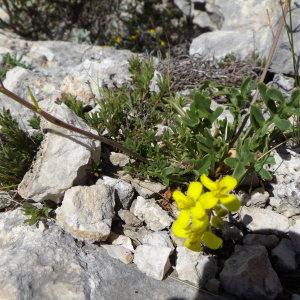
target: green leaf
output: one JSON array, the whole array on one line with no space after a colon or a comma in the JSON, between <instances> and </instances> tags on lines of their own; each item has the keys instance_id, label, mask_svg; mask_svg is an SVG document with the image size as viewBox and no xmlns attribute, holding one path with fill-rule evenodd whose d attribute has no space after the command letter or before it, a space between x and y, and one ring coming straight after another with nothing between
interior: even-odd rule
<instances>
[{"instance_id":1,"label":"green leaf","mask_svg":"<svg viewBox=\"0 0 300 300\"><path fill-rule=\"evenodd\" d=\"M243 82L241 86L241 94L243 98L246 98L248 95L250 91L251 83L251 78L249 77L247 77Z\"/></svg>"},{"instance_id":2,"label":"green leaf","mask_svg":"<svg viewBox=\"0 0 300 300\"><path fill-rule=\"evenodd\" d=\"M282 131L284 131L292 127L292 125L288 120L282 119L277 115L276 114L273 120L275 125Z\"/></svg>"},{"instance_id":3,"label":"green leaf","mask_svg":"<svg viewBox=\"0 0 300 300\"><path fill-rule=\"evenodd\" d=\"M244 163L243 165L240 161L236 166L235 168L232 176L238 180L239 181L240 181L242 177L243 177L246 172L246 167L245 169Z\"/></svg>"},{"instance_id":4,"label":"green leaf","mask_svg":"<svg viewBox=\"0 0 300 300\"><path fill-rule=\"evenodd\" d=\"M208 117L208 118L210 122L211 123L212 123L222 114L223 110L223 108L219 106L220 107L217 107L215 111L211 114Z\"/></svg>"},{"instance_id":5,"label":"green leaf","mask_svg":"<svg viewBox=\"0 0 300 300\"><path fill-rule=\"evenodd\" d=\"M268 88L267 87L263 82L259 82L258 85L258 89L261 96L264 102L267 103L268 100L270 99L267 93Z\"/></svg>"},{"instance_id":6,"label":"green leaf","mask_svg":"<svg viewBox=\"0 0 300 300\"><path fill-rule=\"evenodd\" d=\"M212 160L211 155L208 154L204 156L201 160L201 166L198 171L200 175L201 174L206 174L206 176L209 172L209 170L211 166Z\"/></svg>"},{"instance_id":7,"label":"green leaf","mask_svg":"<svg viewBox=\"0 0 300 300\"><path fill-rule=\"evenodd\" d=\"M238 162L238 159L233 157L229 157L225 159L224 162L224 163L232 169L233 169L237 166Z\"/></svg>"},{"instance_id":8,"label":"green leaf","mask_svg":"<svg viewBox=\"0 0 300 300\"><path fill-rule=\"evenodd\" d=\"M256 164L254 167L256 171L263 180L271 180L273 178L271 173L262 167L261 164Z\"/></svg>"},{"instance_id":9,"label":"green leaf","mask_svg":"<svg viewBox=\"0 0 300 300\"><path fill-rule=\"evenodd\" d=\"M300 105L300 89L298 88L294 90L291 96L290 102L287 104L290 106L299 107Z\"/></svg>"},{"instance_id":10,"label":"green leaf","mask_svg":"<svg viewBox=\"0 0 300 300\"><path fill-rule=\"evenodd\" d=\"M277 89L273 88L269 88L267 91L267 96L272 99L278 102L278 103L282 103L285 102L284 96L282 95L281 91L280 91Z\"/></svg>"},{"instance_id":11,"label":"green leaf","mask_svg":"<svg viewBox=\"0 0 300 300\"><path fill-rule=\"evenodd\" d=\"M257 129L262 128L264 126L265 122L265 120L261 112L261 109L255 104L251 106L250 111L250 116L251 124Z\"/></svg>"},{"instance_id":12,"label":"green leaf","mask_svg":"<svg viewBox=\"0 0 300 300\"><path fill-rule=\"evenodd\" d=\"M206 112L210 110L211 102L210 98L204 95L198 90L194 93L193 99L195 106L195 108L202 111L206 111Z\"/></svg>"}]
</instances>

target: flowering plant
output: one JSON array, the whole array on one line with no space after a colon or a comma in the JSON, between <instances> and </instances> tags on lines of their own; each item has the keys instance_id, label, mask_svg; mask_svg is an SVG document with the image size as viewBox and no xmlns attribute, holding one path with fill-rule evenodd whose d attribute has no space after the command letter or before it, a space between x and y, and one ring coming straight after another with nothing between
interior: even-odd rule
<instances>
[{"instance_id":1,"label":"flowering plant","mask_svg":"<svg viewBox=\"0 0 300 300\"><path fill-rule=\"evenodd\" d=\"M203 245L211 249L219 249L222 245L222 239L215 234L212 229L215 228L221 228L223 223L222 217L223 217L229 212L236 212L240 207L240 201L236 196L230 193L237 185L237 180L231 176L226 176L217 181L213 181L204 174L200 176L200 182L190 182L186 195L178 189L173 192L173 197L180 211L179 215L176 221L173 222L172 230L175 236L185 239L184 245L188 248L194 251L200 251ZM205 187L208 191L204 192Z\"/></svg>"}]
</instances>

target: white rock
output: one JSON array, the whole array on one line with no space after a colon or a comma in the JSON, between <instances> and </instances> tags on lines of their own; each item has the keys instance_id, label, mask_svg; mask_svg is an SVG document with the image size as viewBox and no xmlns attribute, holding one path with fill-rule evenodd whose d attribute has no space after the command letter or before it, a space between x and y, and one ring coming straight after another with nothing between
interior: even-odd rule
<instances>
[{"instance_id":1,"label":"white rock","mask_svg":"<svg viewBox=\"0 0 300 300\"><path fill-rule=\"evenodd\" d=\"M118 211L118 214L122 221L124 221L126 225L136 227L138 227L142 225L143 221L139 220L133 213L128 210L124 210L122 209Z\"/></svg>"},{"instance_id":2,"label":"white rock","mask_svg":"<svg viewBox=\"0 0 300 300\"><path fill-rule=\"evenodd\" d=\"M243 242L246 245L259 245L264 246L269 249L271 249L275 247L279 242L279 238L275 235L271 235L255 234L248 234L244 237Z\"/></svg>"},{"instance_id":3,"label":"white rock","mask_svg":"<svg viewBox=\"0 0 300 300\"><path fill-rule=\"evenodd\" d=\"M110 161L114 166L119 167L125 167L130 161L130 157L125 154L121 153L111 152L109 158Z\"/></svg>"},{"instance_id":4,"label":"white rock","mask_svg":"<svg viewBox=\"0 0 300 300\"><path fill-rule=\"evenodd\" d=\"M32 199L37 202L45 200L51 200L56 202L60 202L63 196L64 192L75 184L83 182L87 174L88 169L92 161L98 162L100 157L100 142L92 140L70 131L61 128L47 122L42 121L41 125L43 129L50 129L46 134L31 168L25 175L18 188L18 192L24 199ZM54 103L50 104L45 103L41 103L40 107L45 104L46 110L60 119L79 128L88 131L92 130L68 108L64 104L60 105Z\"/></svg>"},{"instance_id":5,"label":"white rock","mask_svg":"<svg viewBox=\"0 0 300 300\"><path fill-rule=\"evenodd\" d=\"M145 245L141 245L136 248L134 256L134 263L137 265L138 269L147 275L158 280L162 280L167 272L171 266L169 259L172 249L167 247L157 246Z\"/></svg>"},{"instance_id":6,"label":"white rock","mask_svg":"<svg viewBox=\"0 0 300 300\"><path fill-rule=\"evenodd\" d=\"M210 279L215 277L217 270L217 266L215 260L211 257L190 250L185 247L177 247L177 259L175 268L178 274L178 278L182 280L186 280L191 282L195 284L200 287L205 286L206 282Z\"/></svg>"},{"instance_id":7,"label":"white rock","mask_svg":"<svg viewBox=\"0 0 300 300\"><path fill-rule=\"evenodd\" d=\"M11 197L7 192L4 192L0 191L0 209L3 209L11 205L12 204Z\"/></svg>"},{"instance_id":8,"label":"white rock","mask_svg":"<svg viewBox=\"0 0 300 300\"><path fill-rule=\"evenodd\" d=\"M293 248L292 242L289 239L283 238L279 244L272 250L272 256L276 258L275 264L280 271L287 272L296 270L297 266L296 259L296 254Z\"/></svg>"},{"instance_id":9,"label":"white rock","mask_svg":"<svg viewBox=\"0 0 300 300\"><path fill-rule=\"evenodd\" d=\"M89 103L96 98L101 98L101 94L99 92L103 86L113 87L115 85L120 86L124 83L129 81L130 77L128 69L128 60L131 55L131 52L125 50L119 51L107 48L109 49L102 49L103 57L100 61L89 59L84 60L82 63L76 66L70 71L69 75L64 78L61 88L62 92L70 93L76 96L85 103Z\"/></svg>"},{"instance_id":10,"label":"white rock","mask_svg":"<svg viewBox=\"0 0 300 300\"><path fill-rule=\"evenodd\" d=\"M141 220L145 222L148 228L154 231L157 231L162 230L170 226L173 220L172 219L165 210L164 210L156 203L155 199L146 199L140 196L138 196L136 200L135 199L130 209L131 212Z\"/></svg>"},{"instance_id":11,"label":"white rock","mask_svg":"<svg viewBox=\"0 0 300 300\"><path fill-rule=\"evenodd\" d=\"M286 233L289 227L289 223L288 219L284 216L272 211L254 207L242 207L241 212L241 218L244 224L252 231L263 233L270 233L277 232Z\"/></svg>"},{"instance_id":12,"label":"white rock","mask_svg":"<svg viewBox=\"0 0 300 300\"><path fill-rule=\"evenodd\" d=\"M225 291L238 297L238 299L275 299L278 294L282 291L282 286L276 273L273 269L268 257L268 254L265 247L261 246L245 246L239 248L230 258L226 260L224 267L220 275L221 284Z\"/></svg>"},{"instance_id":13,"label":"white rock","mask_svg":"<svg viewBox=\"0 0 300 300\"><path fill-rule=\"evenodd\" d=\"M103 176L103 182L107 185L113 188L116 192L116 199L115 197L116 202L119 206L125 209L128 209L134 196L134 190L131 184L123 180L110 177L106 176Z\"/></svg>"},{"instance_id":14,"label":"white rock","mask_svg":"<svg viewBox=\"0 0 300 300\"><path fill-rule=\"evenodd\" d=\"M103 244L102 247L107 250L107 253L112 257L119 260L125 264L129 264L132 263L133 259L133 255L131 251L124 247L119 245L107 245Z\"/></svg>"},{"instance_id":15,"label":"white rock","mask_svg":"<svg viewBox=\"0 0 300 300\"><path fill-rule=\"evenodd\" d=\"M289 237L293 244L295 250L297 254L300 254L300 219L299 219L297 220L296 220L295 224L290 227L289 230Z\"/></svg>"},{"instance_id":16,"label":"white rock","mask_svg":"<svg viewBox=\"0 0 300 300\"><path fill-rule=\"evenodd\" d=\"M252 192L250 196L250 200L247 202L247 206L255 206L263 208L265 207L269 198L269 193L262 188L258 188L253 191Z\"/></svg>"},{"instance_id":17,"label":"white rock","mask_svg":"<svg viewBox=\"0 0 300 300\"><path fill-rule=\"evenodd\" d=\"M140 196L146 198L150 198L162 192L166 187L159 183L154 182L142 181L141 181L137 179L133 179L131 182L134 187Z\"/></svg>"},{"instance_id":18,"label":"white rock","mask_svg":"<svg viewBox=\"0 0 300 300\"><path fill-rule=\"evenodd\" d=\"M116 236L115 236L109 240L112 244L113 245L119 245L127 249L132 252L134 252L134 248L132 242L130 238L124 235L118 235Z\"/></svg>"},{"instance_id":19,"label":"white rock","mask_svg":"<svg viewBox=\"0 0 300 300\"><path fill-rule=\"evenodd\" d=\"M113 190L109 187L103 184L102 185L84 186L79 186L73 187L66 192L61 206L56 211L56 215L57 223L65 230L71 234L77 239L85 241L102 241L106 240L110 233L112 220L114 213L114 197Z\"/></svg>"},{"instance_id":20,"label":"white rock","mask_svg":"<svg viewBox=\"0 0 300 300\"><path fill-rule=\"evenodd\" d=\"M154 246L162 246L170 248L173 250L174 250L174 246L169 236L168 232L163 231L159 231L157 232L153 232L145 235L142 240L142 243Z\"/></svg>"}]
</instances>

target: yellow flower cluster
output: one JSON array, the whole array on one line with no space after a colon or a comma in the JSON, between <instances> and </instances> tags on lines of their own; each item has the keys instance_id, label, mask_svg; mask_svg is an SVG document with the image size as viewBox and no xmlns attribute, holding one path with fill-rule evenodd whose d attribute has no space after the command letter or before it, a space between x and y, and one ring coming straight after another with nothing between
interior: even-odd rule
<instances>
[{"instance_id":1,"label":"yellow flower cluster","mask_svg":"<svg viewBox=\"0 0 300 300\"><path fill-rule=\"evenodd\" d=\"M230 176L226 176L217 181L213 181L205 175L201 175L200 180L202 182L190 182L186 195L179 190L174 191L172 195L180 211L178 218L172 225L172 229L175 236L185 239L184 245L188 248L194 251L200 251L204 245L212 249L219 249L222 245L222 239L217 236L211 231L211 227L219 227L222 222L221 218L229 212L227 211L236 212L240 207L240 202L236 196L230 193L237 185L237 180ZM208 191L204 192L204 186Z\"/></svg>"}]
</instances>

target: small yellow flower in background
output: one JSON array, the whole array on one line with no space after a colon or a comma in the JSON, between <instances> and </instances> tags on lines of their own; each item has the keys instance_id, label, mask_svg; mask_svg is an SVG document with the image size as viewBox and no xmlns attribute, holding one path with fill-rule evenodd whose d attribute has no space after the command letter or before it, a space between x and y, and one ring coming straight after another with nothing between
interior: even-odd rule
<instances>
[{"instance_id":1,"label":"small yellow flower in background","mask_svg":"<svg viewBox=\"0 0 300 300\"><path fill-rule=\"evenodd\" d=\"M236 179L230 176L226 176L220 180L215 182L210 179L205 175L201 175L200 180L202 182L191 182L188 187L186 195L179 190L175 190L172 195L180 211L179 216L172 226L172 230L175 236L185 239L184 245L188 248L194 251L201 251L203 245L211 249L217 249L221 247L223 242L221 238L220 238L212 232L211 227L221 228L223 223L222 217L228 213L228 211L237 211L240 206L240 202L235 195L229 193L238 185ZM209 190L208 192L203 192L203 187Z\"/></svg>"},{"instance_id":2,"label":"small yellow flower in background","mask_svg":"<svg viewBox=\"0 0 300 300\"><path fill-rule=\"evenodd\" d=\"M116 36L114 40L116 44L118 44L119 45L122 41L122 37L120 36Z\"/></svg>"},{"instance_id":3,"label":"small yellow flower in background","mask_svg":"<svg viewBox=\"0 0 300 300\"><path fill-rule=\"evenodd\" d=\"M152 35L156 34L156 29L154 28L150 28L152 29L148 29L147 32Z\"/></svg>"},{"instance_id":4,"label":"small yellow flower in background","mask_svg":"<svg viewBox=\"0 0 300 300\"><path fill-rule=\"evenodd\" d=\"M160 45L161 47L165 47L166 46L166 42L162 40L160 40Z\"/></svg>"}]
</instances>

